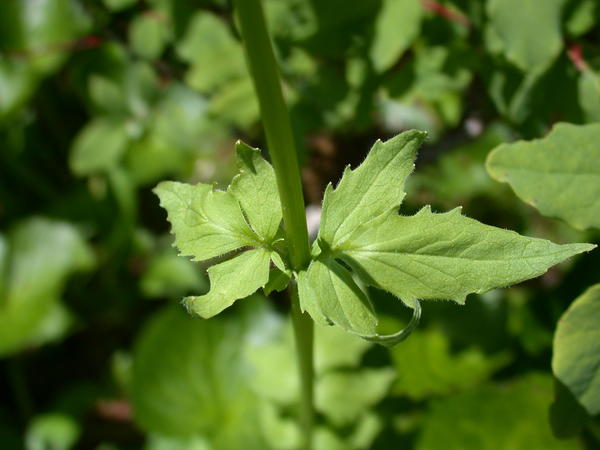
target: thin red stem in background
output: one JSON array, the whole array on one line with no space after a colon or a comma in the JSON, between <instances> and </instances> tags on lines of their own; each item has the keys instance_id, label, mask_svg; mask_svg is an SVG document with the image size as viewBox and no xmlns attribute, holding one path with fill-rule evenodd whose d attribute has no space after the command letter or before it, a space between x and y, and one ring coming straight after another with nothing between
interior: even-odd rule
<instances>
[{"instance_id":1,"label":"thin red stem in background","mask_svg":"<svg viewBox=\"0 0 600 450\"><path fill-rule=\"evenodd\" d=\"M583 54L581 45L577 43L573 43L568 47L567 52L568 57L576 68L578 70L582 72L588 70L587 64L583 57Z\"/></svg>"},{"instance_id":2,"label":"thin red stem in background","mask_svg":"<svg viewBox=\"0 0 600 450\"><path fill-rule=\"evenodd\" d=\"M464 15L456 11L450 9L444 5L436 1L430 0L423 0L422 5L424 8L449 20L460 24L469 27L471 24L469 19Z\"/></svg>"}]
</instances>

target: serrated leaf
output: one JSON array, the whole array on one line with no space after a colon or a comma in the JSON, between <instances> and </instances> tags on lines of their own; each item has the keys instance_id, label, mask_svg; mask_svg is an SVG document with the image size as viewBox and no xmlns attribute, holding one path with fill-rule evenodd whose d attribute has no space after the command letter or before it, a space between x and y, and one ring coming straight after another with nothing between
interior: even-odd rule
<instances>
[{"instance_id":1,"label":"serrated leaf","mask_svg":"<svg viewBox=\"0 0 600 450\"><path fill-rule=\"evenodd\" d=\"M572 393L590 415L600 414L600 283L591 287L578 297L563 315L559 321L554 339L552 368L555 375Z\"/></svg>"},{"instance_id":2,"label":"serrated leaf","mask_svg":"<svg viewBox=\"0 0 600 450\"><path fill-rule=\"evenodd\" d=\"M204 318L211 318L233 304L237 300L248 296L266 285L269 277L270 252L263 249L254 249L245 252L225 262L213 266L208 269L208 273L210 281L210 290L206 295L188 297L184 299L185 306L190 310Z\"/></svg>"},{"instance_id":3,"label":"serrated leaf","mask_svg":"<svg viewBox=\"0 0 600 450\"><path fill-rule=\"evenodd\" d=\"M576 228L600 227L600 124L578 125L558 123L545 138L531 141L519 141L515 143L501 145L491 152L486 163L487 169L491 176L499 181L509 183L519 198L538 209L544 215L561 218Z\"/></svg>"},{"instance_id":4,"label":"serrated leaf","mask_svg":"<svg viewBox=\"0 0 600 450\"><path fill-rule=\"evenodd\" d=\"M503 52L508 60L524 71L535 69L547 68L558 55L562 47L561 22L562 10L567 0L547 0L542 3L537 0L490 0L487 4L487 12L490 19L489 25L498 39Z\"/></svg>"},{"instance_id":5,"label":"serrated leaf","mask_svg":"<svg viewBox=\"0 0 600 450\"><path fill-rule=\"evenodd\" d=\"M247 217L252 228L262 240L272 240L276 234L282 219L281 205L273 167L262 158L260 150L248 146L242 142L238 141L236 148L237 162L240 173L231 182L230 192L236 197Z\"/></svg>"},{"instance_id":6,"label":"serrated leaf","mask_svg":"<svg viewBox=\"0 0 600 450\"><path fill-rule=\"evenodd\" d=\"M169 221L172 225L172 231L175 235L175 245L183 256L193 256L193 260L199 261L216 257L245 246L251 246L259 244L256 237L246 222L239 204L235 198L230 192L215 190L212 185L202 184L192 185L175 182L161 182L153 191L159 196L161 206L167 210Z\"/></svg>"},{"instance_id":7,"label":"serrated leaf","mask_svg":"<svg viewBox=\"0 0 600 450\"><path fill-rule=\"evenodd\" d=\"M425 138L426 134L412 129L385 142L377 141L362 164L354 170L347 167L339 184L334 190L329 184L324 195L321 227L319 231L319 239L324 240L333 248L342 244L356 228L388 211L398 209L405 195L404 182L413 170L416 151Z\"/></svg>"},{"instance_id":8,"label":"serrated leaf","mask_svg":"<svg viewBox=\"0 0 600 450\"><path fill-rule=\"evenodd\" d=\"M301 308L309 313L314 320L322 324L334 323L346 330L362 334L371 335L376 332L377 320L371 304L364 292L353 282L351 273L344 267L334 260L330 259L317 259L312 262L307 271L299 273L298 284Z\"/></svg>"},{"instance_id":9,"label":"serrated leaf","mask_svg":"<svg viewBox=\"0 0 600 450\"><path fill-rule=\"evenodd\" d=\"M340 257L346 262L369 284L389 291L412 307L417 299L450 299L462 304L469 293L482 293L498 287L504 287L543 274L550 267L571 256L595 248L590 244L577 244L557 245L545 240L526 237L514 232L486 225L461 215L458 208L449 212L440 214L432 213L430 207L426 207L413 216L391 215L379 224L368 225L357 231L347 243L338 249Z\"/></svg>"}]
</instances>

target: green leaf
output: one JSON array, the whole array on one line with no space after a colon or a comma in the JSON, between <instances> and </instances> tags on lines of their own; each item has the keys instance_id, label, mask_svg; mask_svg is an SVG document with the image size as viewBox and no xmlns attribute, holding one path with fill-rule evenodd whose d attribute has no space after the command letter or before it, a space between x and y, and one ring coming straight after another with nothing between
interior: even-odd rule
<instances>
[{"instance_id":1,"label":"green leaf","mask_svg":"<svg viewBox=\"0 0 600 450\"><path fill-rule=\"evenodd\" d=\"M451 352L449 340L443 333L436 329L414 332L407 341L391 350L391 356L397 371L397 379L392 392L396 395L405 395L417 401L423 400L429 396L447 394L474 386L487 378L511 359L505 354L496 355L489 357L476 348L469 348L457 353Z\"/></svg>"},{"instance_id":2,"label":"green leaf","mask_svg":"<svg viewBox=\"0 0 600 450\"><path fill-rule=\"evenodd\" d=\"M51 449L54 450L68 450L73 448L78 439L81 432L80 426L76 423L74 419L66 415L55 413L36 416L29 425L25 435L26 448L33 450Z\"/></svg>"},{"instance_id":3,"label":"green leaf","mask_svg":"<svg viewBox=\"0 0 600 450\"><path fill-rule=\"evenodd\" d=\"M213 266L208 269L208 273L210 281L210 290L205 296L185 297L184 302L188 309L204 318L209 318L219 313L234 303L234 301L248 296L260 288L266 286L269 276L270 252L263 249L254 249L245 252L225 262Z\"/></svg>"},{"instance_id":4,"label":"green leaf","mask_svg":"<svg viewBox=\"0 0 600 450\"><path fill-rule=\"evenodd\" d=\"M352 275L348 270L333 259L318 259L312 261L307 271L299 272L298 281L301 308L309 313L314 320L322 325L327 325L331 322L349 331L367 335L375 334L376 330L377 320L371 304L364 292L360 289L352 279Z\"/></svg>"},{"instance_id":5,"label":"green leaf","mask_svg":"<svg viewBox=\"0 0 600 450\"><path fill-rule=\"evenodd\" d=\"M405 196L404 183L414 168L414 161L417 149L425 139L426 133L413 130L401 134L385 142L377 141L362 164L354 170L347 167L341 180L335 190L328 184L324 196L321 226L318 239L326 241L333 249L345 242L356 228L391 210L397 210Z\"/></svg>"},{"instance_id":6,"label":"green leaf","mask_svg":"<svg viewBox=\"0 0 600 450\"><path fill-rule=\"evenodd\" d=\"M587 290L575 300L561 318L558 324L554 339L552 368L555 375L572 393L590 415L600 414L600 284L596 284Z\"/></svg>"},{"instance_id":7,"label":"green leaf","mask_svg":"<svg viewBox=\"0 0 600 450\"><path fill-rule=\"evenodd\" d=\"M175 246L179 249L181 256L193 256L193 261L200 261L219 256L244 246L252 246L258 244L257 238L247 224L239 204L232 193L213 189L212 185L202 184L192 185L175 182L161 182L153 191L159 196L161 206L167 210L169 221L172 225L172 231L175 235Z\"/></svg>"},{"instance_id":8,"label":"green leaf","mask_svg":"<svg viewBox=\"0 0 600 450\"><path fill-rule=\"evenodd\" d=\"M236 144L236 151L239 174L232 180L230 190L240 204L251 226L257 235L265 241L272 240L276 234L282 219L281 205L273 167L263 159L259 150L248 146L239 140Z\"/></svg>"},{"instance_id":9,"label":"green leaf","mask_svg":"<svg viewBox=\"0 0 600 450\"><path fill-rule=\"evenodd\" d=\"M395 371L387 368L379 369L366 369L356 373L349 373L337 372L325 374L319 381L315 394L315 401L316 407L327 415L335 426L343 426L357 421L363 412L368 410L385 397L395 377Z\"/></svg>"},{"instance_id":10,"label":"green leaf","mask_svg":"<svg viewBox=\"0 0 600 450\"><path fill-rule=\"evenodd\" d=\"M129 31L129 38L133 51L142 57L151 60L158 58L161 55L169 37L169 27L162 15L153 14L150 10L135 17L130 24Z\"/></svg>"},{"instance_id":11,"label":"green leaf","mask_svg":"<svg viewBox=\"0 0 600 450\"><path fill-rule=\"evenodd\" d=\"M600 76L595 72L591 70L585 70L579 75L578 86L578 94L580 106L589 122L600 122Z\"/></svg>"},{"instance_id":12,"label":"green leaf","mask_svg":"<svg viewBox=\"0 0 600 450\"><path fill-rule=\"evenodd\" d=\"M58 302L64 286L69 275L76 271L89 269L93 263L93 255L85 242L77 231L70 224L39 218L35 218L20 223L4 237L0 236L0 356L9 354L32 345L40 345L63 334L70 322L65 311L60 306Z\"/></svg>"},{"instance_id":13,"label":"green leaf","mask_svg":"<svg viewBox=\"0 0 600 450\"><path fill-rule=\"evenodd\" d=\"M105 118L99 118L93 120L85 126L75 139L71 151L70 165L74 173L81 175L87 175L108 170L118 165L123 154L128 144L129 139L124 122Z\"/></svg>"},{"instance_id":14,"label":"green leaf","mask_svg":"<svg viewBox=\"0 0 600 450\"><path fill-rule=\"evenodd\" d=\"M147 432L183 437L195 435L205 436L213 448L234 448L265 449L258 425L256 412L260 404L249 386L252 372L242 355L243 343L263 340L265 331L274 318L264 302L255 301L246 303L233 314L223 315L209 321L201 321L193 318L178 308L169 308L155 315L144 329L136 344L133 365L132 404L136 423Z\"/></svg>"},{"instance_id":15,"label":"green leaf","mask_svg":"<svg viewBox=\"0 0 600 450\"><path fill-rule=\"evenodd\" d=\"M552 396L552 378L540 375L529 375L511 384L499 386L484 386L434 403L425 421L416 446L416 450L462 450L467 449L490 450L528 450L533 448L551 450L581 449L580 444L576 440L564 441L553 438L548 422L548 409Z\"/></svg>"},{"instance_id":16,"label":"green leaf","mask_svg":"<svg viewBox=\"0 0 600 450\"><path fill-rule=\"evenodd\" d=\"M509 183L519 198L538 209L542 214L563 219L576 228L600 227L600 141L600 124L578 125L558 123L545 138L532 141L519 141L515 143L501 145L491 152L486 163L488 171L492 177L499 181Z\"/></svg>"},{"instance_id":17,"label":"green leaf","mask_svg":"<svg viewBox=\"0 0 600 450\"><path fill-rule=\"evenodd\" d=\"M561 17L566 0L548 0L541 3L537 0L490 0L487 4L487 11L490 21L489 26L498 39L498 43L507 59L523 71L548 68L560 52L562 48Z\"/></svg>"},{"instance_id":18,"label":"green leaf","mask_svg":"<svg viewBox=\"0 0 600 450\"><path fill-rule=\"evenodd\" d=\"M351 266L367 283L391 292L411 307L417 299L450 299L462 304L469 293L482 293L498 287L505 287L542 274L550 267L574 255L595 248L590 244L577 244L557 245L545 240L525 237L514 232L486 225L461 215L460 208L441 214L432 213L430 207L425 207L413 216L401 216L394 214L377 223L368 224L356 232L348 242L338 250L341 258Z\"/></svg>"},{"instance_id":19,"label":"green leaf","mask_svg":"<svg viewBox=\"0 0 600 450\"><path fill-rule=\"evenodd\" d=\"M379 72L385 71L393 65L410 45L417 36L419 31L423 9L420 0L384 0L382 7L377 17L375 24L375 34L370 51L370 55L374 65L375 69Z\"/></svg>"},{"instance_id":20,"label":"green leaf","mask_svg":"<svg viewBox=\"0 0 600 450\"><path fill-rule=\"evenodd\" d=\"M120 11L130 7L135 4L137 0L103 0L103 2L106 7L112 11Z\"/></svg>"}]
</instances>

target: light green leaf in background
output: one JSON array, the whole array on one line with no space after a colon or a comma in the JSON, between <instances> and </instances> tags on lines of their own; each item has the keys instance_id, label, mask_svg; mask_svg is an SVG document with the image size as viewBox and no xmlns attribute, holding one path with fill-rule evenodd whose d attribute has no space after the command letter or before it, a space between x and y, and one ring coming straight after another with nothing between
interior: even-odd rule
<instances>
[{"instance_id":1,"label":"light green leaf in background","mask_svg":"<svg viewBox=\"0 0 600 450\"><path fill-rule=\"evenodd\" d=\"M231 448L264 449L265 445L258 425L257 409L259 405L257 397L249 388L250 369L242 355L243 344L262 339L273 318L265 303L257 298L255 302L249 302L236 309L236 314L223 315L208 321L201 321L190 316L179 308L169 308L155 315L143 330L135 348L133 368L132 401L134 416L137 424L146 432L177 437L203 436L211 444L211 448Z\"/></svg>"},{"instance_id":2,"label":"light green leaf in background","mask_svg":"<svg viewBox=\"0 0 600 450\"><path fill-rule=\"evenodd\" d=\"M546 0L542 2L538 0L489 0L487 4L487 13L490 21L488 25L496 37L504 55L511 62L524 71L548 68L561 51L562 47L561 21L562 11L567 0Z\"/></svg>"},{"instance_id":3,"label":"light green leaf in background","mask_svg":"<svg viewBox=\"0 0 600 450\"><path fill-rule=\"evenodd\" d=\"M26 448L29 450L44 450L48 449L57 450L68 450L73 449L81 432L79 424L71 417L57 413L39 415L35 417L28 426L25 437Z\"/></svg>"},{"instance_id":4,"label":"light green leaf in background","mask_svg":"<svg viewBox=\"0 0 600 450\"><path fill-rule=\"evenodd\" d=\"M388 69L398 60L411 44L418 34L420 28L423 11L423 7L420 0L384 0L382 6L375 23L375 34L370 51L370 56L372 60L376 71L382 72Z\"/></svg>"},{"instance_id":5,"label":"light green leaf in background","mask_svg":"<svg viewBox=\"0 0 600 450\"><path fill-rule=\"evenodd\" d=\"M369 221L375 219L384 213L397 210L405 196L404 185L406 179L414 169L414 161L418 147L422 144L426 136L424 132L412 130L403 133L385 142L377 141L362 164L354 170L347 167L341 180L334 190L330 184L325 190L321 223L318 240L324 240L333 249L344 243L355 229Z\"/></svg>"},{"instance_id":6,"label":"light green leaf in background","mask_svg":"<svg viewBox=\"0 0 600 450\"><path fill-rule=\"evenodd\" d=\"M426 418L416 446L416 450L462 450L466 449L489 450L559 450L582 449L576 440L559 440L553 436L548 423L548 407L552 398L552 380L550 376L536 375L529 375L513 383L502 386L483 386L436 402Z\"/></svg>"},{"instance_id":7,"label":"light green leaf in background","mask_svg":"<svg viewBox=\"0 0 600 450\"><path fill-rule=\"evenodd\" d=\"M121 120L115 120L107 118L97 118L88 123L80 132L73 142L70 160L70 165L74 173L80 175L88 175L100 172L106 171L118 165L122 156L126 149L129 139L125 123Z\"/></svg>"},{"instance_id":8,"label":"light green leaf in background","mask_svg":"<svg viewBox=\"0 0 600 450\"><path fill-rule=\"evenodd\" d=\"M125 9L134 5L138 0L103 0L104 5L109 9L112 11L120 11Z\"/></svg>"},{"instance_id":9,"label":"light green leaf in background","mask_svg":"<svg viewBox=\"0 0 600 450\"><path fill-rule=\"evenodd\" d=\"M600 284L596 284L587 290L575 300L559 320L554 338L552 368L555 375L571 392L591 416L600 413Z\"/></svg>"},{"instance_id":10,"label":"light green leaf in background","mask_svg":"<svg viewBox=\"0 0 600 450\"><path fill-rule=\"evenodd\" d=\"M225 262L211 266L208 270L210 282L210 289L208 293L202 296L185 297L184 302L187 309L205 318L210 318L232 305L234 301L248 296L266 285L269 277L270 252L263 249L254 249L245 252Z\"/></svg>"},{"instance_id":11,"label":"light green leaf in background","mask_svg":"<svg viewBox=\"0 0 600 450\"><path fill-rule=\"evenodd\" d=\"M79 233L69 224L41 218L35 218L20 223L4 237L0 236L0 289L0 355L6 355L32 345L38 345L64 334L70 321L65 310L57 304L67 279L73 272L90 269L93 264L93 254Z\"/></svg>"},{"instance_id":12,"label":"light green leaf in background","mask_svg":"<svg viewBox=\"0 0 600 450\"><path fill-rule=\"evenodd\" d=\"M592 70L588 69L582 72L579 76L578 85L578 95L579 103L586 117L589 122L600 122L600 75Z\"/></svg>"},{"instance_id":13,"label":"light green leaf in background","mask_svg":"<svg viewBox=\"0 0 600 450\"><path fill-rule=\"evenodd\" d=\"M351 266L367 283L384 289L396 295L410 306L418 299L450 299L462 304L469 293L482 293L498 287L505 287L542 274L550 267L574 255L595 248L590 244L574 244L558 245L546 240L524 237L515 232L486 225L462 215L459 208L440 214L433 213L429 207L425 207L413 216L400 216L395 214L380 224L369 224L358 230L347 243L339 249L341 258Z\"/></svg>"},{"instance_id":14,"label":"light green leaf in background","mask_svg":"<svg viewBox=\"0 0 600 450\"><path fill-rule=\"evenodd\" d=\"M129 39L132 50L140 56L147 59L152 60L160 57L169 38L169 25L166 18L161 14L151 11L147 11L138 15L133 19L129 26Z\"/></svg>"},{"instance_id":15,"label":"light green leaf in background","mask_svg":"<svg viewBox=\"0 0 600 450\"><path fill-rule=\"evenodd\" d=\"M558 123L545 138L500 145L490 153L486 165L491 176L499 181L509 183L519 198L538 209L544 215L561 218L576 228L600 227L600 124L578 125Z\"/></svg>"},{"instance_id":16,"label":"light green leaf in background","mask_svg":"<svg viewBox=\"0 0 600 450\"><path fill-rule=\"evenodd\" d=\"M455 353L451 352L449 340L442 332L436 329L428 329L423 331L415 331L408 340L390 351L392 359L396 368L397 378L393 390L394 395L407 396L417 401L423 400L432 395L444 395L470 388L485 380L497 370L511 360L506 354L499 354L488 357L481 351L476 348L470 348Z\"/></svg>"}]
</instances>

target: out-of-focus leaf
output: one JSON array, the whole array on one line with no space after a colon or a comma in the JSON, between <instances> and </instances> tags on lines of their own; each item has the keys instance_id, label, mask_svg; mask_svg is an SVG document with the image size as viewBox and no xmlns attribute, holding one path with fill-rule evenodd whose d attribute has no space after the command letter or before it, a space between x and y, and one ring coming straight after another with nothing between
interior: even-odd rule
<instances>
[{"instance_id":1,"label":"out-of-focus leaf","mask_svg":"<svg viewBox=\"0 0 600 450\"><path fill-rule=\"evenodd\" d=\"M583 427L589 423L590 417L588 413L569 389L560 380L554 379L554 401L550 407L550 422L554 435L559 438L566 438L575 436L581 431Z\"/></svg>"},{"instance_id":2,"label":"out-of-focus leaf","mask_svg":"<svg viewBox=\"0 0 600 450\"><path fill-rule=\"evenodd\" d=\"M110 119L98 118L86 125L75 139L71 152L70 164L73 172L79 175L89 175L95 173L109 170L118 165L123 154L126 149L129 139L125 124L121 121L112 120Z\"/></svg>"},{"instance_id":3,"label":"out-of-focus leaf","mask_svg":"<svg viewBox=\"0 0 600 450\"><path fill-rule=\"evenodd\" d=\"M132 394L133 408L136 421L145 431L173 436L203 435L214 448L236 448L265 449L258 424L257 399L249 387L250 368L242 356L243 343L260 341L268 330L273 319L265 304L256 300L236 309L237 314L228 314L206 321L189 316L180 308L170 308L161 312L151 320L138 340L134 356Z\"/></svg>"},{"instance_id":4,"label":"out-of-focus leaf","mask_svg":"<svg viewBox=\"0 0 600 450\"><path fill-rule=\"evenodd\" d=\"M598 3L594 0L578 0L575 2L570 2L575 5L572 8L571 13L566 19L565 27L569 35L573 37L577 37L586 33L593 27L597 20L597 13Z\"/></svg>"},{"instance_id":5,"label":"out-of-focus leaf","mask_svg":"<svg viewBox=\"0 0 600 450\"><path fill-rule=\"evenodd\" d=\"M575 441L562 441L553 437L548 422L547 410L552 398L552 378L541 375L531 375L504 386L484 386L435 402L423 425L422 431L416 446L417 450L437 450L441 448L449 450L463 450L467 448L476 448L480 450L528 450L533 448L546 450L581 449L580 445Z\"/></svg>"},{"instance_id":6,"label":"out-of-focus leaf","mask_svg":"<svg viewBox=\"0 0 600 450\"><path fill-rule=\"evenodd\" d=\"M164 18L160 15L148 11L135 17L130 24L129 33L129 38L132 49L141 57L151 60L158 58L161 54L169 38L169 27Z\"/></svg>"},{"instance_id":7,"label":"out-of-focus leaf","mask_svg":"<svg viewBox=\"0 0 600 450\"><path fill-rule=\"evenodd\" d=\"M600 76L595 72L589 69L584 71L579 75L578 88L578 92L579 102L584 112L586 117L589 122L600 122Z\"/></svg>"},{"instance_id":8,"label":"out-of-focus leaf","mask_svg":"<svg viewBox=\"0 0 600 450\"><path fill-rule=\"evenodd\" d=\"M150 433L149 437L144 450L214 450L214 447L204 438L199 436L183 437L174 437L166 435L162 435L154 433Z\"/></svg>"},{"instance_id":9,"label":"out-of-focus leaf","mask_svg":"<svg viewBox=\"0 0 600 450\"><path fill-rule=\"evenodd\" d=\"M370 55L375 68L378 72L382 72L392 66L409 46L416 37L419 31L423 8L419 0L384 0L382 6L375 23L375 34L370 51Z\"/></svg>"},{"instance_id":10,"label":"out-of-focus leaf","mask_svg":"<svg viewBox=\"0 0 600 450\"><path fill-rule=\"evenodd\" d=\"M108 8L112 11L120 11L130 7L135 4L137 0L103 0L104 4Z\"/></svg>"},{"instance_id":11,"label":"out-of-focus leaf","mask_svg":"<svg viewBox=\"0 0 600 450\"><path fill-rule=\"evenodd\" d=\"M529 142L523 141L501 145L490 153L486 164L489 174L499 181L509 183L519 198L538 209L542 214L563 219L576 228L600 227L600 144L600 124L593 124L580 126L559 122L545 138Z\"/></svg>"},{"instance_id":12,"label":"out-of-focus leaf","mask_svg":"<svg viewBox=\"0 0 600 450\"><path fill-rule=\"evenodd\" d=\"M56 414L47 414L35 417L28 427L25 439L27 450L67 450L72 449L78 438L81 432L80 428L73 418L68 416L55 413Z\"/></svg>"},{"instance_id":13,"label":"out-of-focus leaf","mask_svg":"<svg viewBox=\"0 0 600 450\"><path fill-rule=\"evenodd\" d=\"M558 324L554 339L552 368L555 375L572 393L590 415L600 414L600 284L596 284L587 290L575 300L561 318Z\"/></svg>"},{"instance_id":14,"label":"out-of-focus leaf","mask_svg":"<svg viewBox=\"0 0 600 450\"><path fill-rule=\"evenodd\" d=\"M90 250L77 231L69 224L36 217L18 225L3 239L5 243L4 272L0 277L4 282L4 288L0 293L0 355L6 355L33 344L41 344L48 338L55 338L67 331L62 327L70 322L63 317L65 313L56 306L67 278L73 272L90 268L93 262L93 257Z\"/></svg>"},{"instance_id":15,"label":"out-of-focus leaf","mask_svg":"<svg viewBox=\"0 0 600 450\"><path fill-rule=\"evenodd\" d=\"M492 28L507 59L524 71L547 68L558 55L562 48L561 23L561 16L566 0L548 0L543 3L533 0L490 0L487 4L487 11L490 21L488 26ZM515 11L519 11L518 15Z\"/></svg>"},{"instance_id":16,"label":"out-of-focus leaf","mask_svg":"<svg viewBox=\"0 0 600 450\"><path fill-rule=\"evenodd\" d=\"M404 342L391 350L391 354L397 373L397 379L394 385L394 394L408 396L413 399L420 400L432 395L442 395L472 387L484 380L509 361L508 355L499 355L488 357L483 353L475 348L467 349L455 354L450 351L448 338L437 329L429 329L424 331L416 331Z\"/></svg>"},{"instance_id":17,"label":"out-of-focus leaf","mask_svg":"<svg viewBox=\"0 0 600 450\"><path fill-rule=\"evenodd\" d=\"M395 377L395 371L386 367L379 369L365 369L355 373L327 373L322 376L316 388L315 397L316 407L324 413L337 426L347 425L356 422L363 412L367 411L384 397L389 389Z\"/></svg>"}]
</instances>

